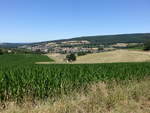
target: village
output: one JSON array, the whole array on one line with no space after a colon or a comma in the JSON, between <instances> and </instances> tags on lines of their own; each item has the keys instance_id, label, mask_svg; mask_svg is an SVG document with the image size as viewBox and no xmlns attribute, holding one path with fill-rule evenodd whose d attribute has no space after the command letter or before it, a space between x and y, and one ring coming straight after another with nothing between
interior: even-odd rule
<instances>
[{"instance_id":1,"label":"village","mask_svg":"<svg viewBox=\"0 0 150 113\"><path fill-rule=\"evenodd\" d=\"M96 53L110 51L118 49L121 49L128 48L144 44L142 43L119 43L107 45L95 45L86 40L81 40L79 41L69 41L55 42L51 42L36 44L28 45L18 46L18 49L22 49L27 50L33 52L37 52L46 54L49 53L58 53L62 54L77 53Z\"/></svg>"},{"instance_id":2,"label":"village","mask_svg":"<svg viewBox=\"0 0 150 113\"><path fill-rule=\"evenodd\" d=\"M101 45L98 47L85 47L80 45L90 45L90 42L85 40L81 40L83 41L64 41L59 43L55 42L53 42L42 44L28 45L20 46L17 48L22 49L26 49L31 51L34 52L38 51L44 53L60 53L64 54L69 53L76 53L80 52L91 53L96 53L110 50L111 49L113 48L105 48L103 47L105 46Z\"/></svg>"}]
</instances>

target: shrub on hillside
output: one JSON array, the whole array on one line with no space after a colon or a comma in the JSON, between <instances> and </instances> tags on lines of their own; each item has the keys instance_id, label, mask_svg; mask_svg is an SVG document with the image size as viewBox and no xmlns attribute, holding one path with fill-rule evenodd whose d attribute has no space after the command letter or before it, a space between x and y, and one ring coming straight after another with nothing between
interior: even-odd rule
<instances>
[{"instance_id":1,"label":"shrub on hillside","mask_svg":"<svg viewBox=\"0 0 150 113\"><path fill-rule=\"evenodd\" d=\"M147 51L149 51L150 49L150 40L146 42L145 42L144 46L144 50Z\"/></svg>"},{"instance_id":2,"label":"shrub on hillside","mask_svg":"<svg viewBox=\"0 0 150 113\"><path fill-rule=\"evenodd\" d=\"M72 53L68 55L67 54L66 58L69 62L77 60L76 59L76 55L74 53Z\"/></svg>"},{"instance_id":3,"label":"shrub on hillside","mask_svg":"<svg viewBox=\"0 0 150 113\"><path fill-rule=\"evenodd\" d=\"M78 52L77 54L78 56L82 56L88 54L85 52Z\"/></svg>"},{"instance_id":4,"label":"shrub on hillside","mask_svg":"<svg viewBox=\"0 0 150 113\"><path fill-rule=\"evenodd\" d=\"M0 50L0 55L4 54L3 53L3 50L1 48Z\"/></svg>"}]
</instances>

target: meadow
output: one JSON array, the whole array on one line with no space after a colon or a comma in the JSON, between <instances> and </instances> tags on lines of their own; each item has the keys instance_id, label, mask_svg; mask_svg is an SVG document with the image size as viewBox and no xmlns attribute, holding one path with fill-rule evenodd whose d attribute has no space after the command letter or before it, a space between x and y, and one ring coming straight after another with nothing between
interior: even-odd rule
<instances>
[{"instance_id":1,"label":"meadow","mask_svg":"<svg viewBox=\"0 0 150 113\"><path fill-rule=\"evenodd\" d=\"M36 62L53 61L53 60L44 55L36 54L3 54L5 55L0 55L0 64L8 65L9 64L13 65L22 64L34 64Z\"/></svg>"}]
</instances>

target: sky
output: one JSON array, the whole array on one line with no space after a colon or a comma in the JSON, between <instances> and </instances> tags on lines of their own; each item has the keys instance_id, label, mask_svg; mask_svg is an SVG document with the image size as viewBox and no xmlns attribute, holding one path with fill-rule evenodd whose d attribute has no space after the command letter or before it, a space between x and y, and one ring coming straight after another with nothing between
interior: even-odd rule
<instances>
[{"instance_id":1,"label":"sky","mask_svg":"<svg viewBox=\"0 0 150 113\"><path fill-rule=\"evenodd\" d=\"M150 0L0 0L0 42L32 42L47 41L61 39L71 38L81 36L101 35L114 34L137 33L150 33Z\"/></svg>"}]
</instances>

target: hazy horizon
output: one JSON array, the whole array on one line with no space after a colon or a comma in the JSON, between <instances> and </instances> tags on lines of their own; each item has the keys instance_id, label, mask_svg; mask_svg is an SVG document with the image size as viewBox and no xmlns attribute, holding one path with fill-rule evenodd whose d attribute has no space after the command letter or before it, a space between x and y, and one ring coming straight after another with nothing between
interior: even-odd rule
<instances>
[{"instance_id":1,"label":"hazy horizon","mask_svg":"<svg viewBox=\"0 0 150 113\"><path fill-rule=\"evenodd\" d=\"M149 14L150 9L149 4L150 6L150 0L125 0L127 1L119 0L60 0L2 0L0 2L0 43L4 42L19 43L26 43L35 42L48 41L60 39L65 39L78 37L82 36L105 35L125 34L138 33L149 33L150 27L149 23L150 17L150 12Z\"/></svg>"},{"instance_id":2,"label":"hazy horizon","mask_svg":"<svg viewBox=\"0 0 150 113\"><path fill-rule=\"evenodd\" d=\"M108 34L98 35L94 35L80 36L67 38L62 38L58 39L60 38L53 40L46 40L33 42L0 42L1 43L36 43L49 41L62 40L76 38L80 37L84 37L97 36L101 36L114 35L118 35L131 34L150 34L150 32L144 32L146 33L142 32L144 33L127 33L113 34Z\"/></svg>"}]
</instances>

